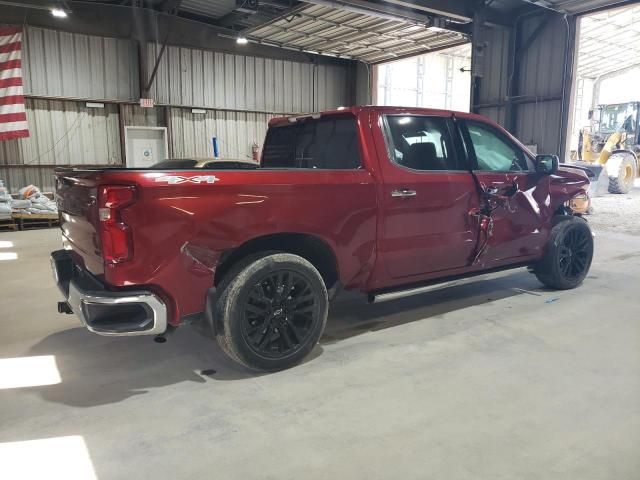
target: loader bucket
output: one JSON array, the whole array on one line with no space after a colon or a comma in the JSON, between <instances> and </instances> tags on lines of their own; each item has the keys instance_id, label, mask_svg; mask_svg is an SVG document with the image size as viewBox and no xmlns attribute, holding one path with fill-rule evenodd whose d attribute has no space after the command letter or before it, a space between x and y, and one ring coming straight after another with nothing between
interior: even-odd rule
<instances>
[{"instance_id":1,"label":"loader bucket","mask_svg":"<svg viewBox=\"0 0 640 480\"><path fill-rule=\"evenodd\" d=\"M576 161L574 162L567 162L565 166L578 168L585 171L591 182L588 191L588 193L591 198L604 195L608 193L609 178L606 169L602 164L580 161Z\"/></svg>"}]
</instances>

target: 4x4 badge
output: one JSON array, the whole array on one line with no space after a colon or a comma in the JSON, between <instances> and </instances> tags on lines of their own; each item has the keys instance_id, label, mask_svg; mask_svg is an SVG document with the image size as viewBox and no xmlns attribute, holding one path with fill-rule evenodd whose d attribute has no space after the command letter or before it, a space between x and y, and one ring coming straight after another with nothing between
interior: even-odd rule
<instances>
[{"instance_id":1,"label":"4x4 badge","mask_svg":"<svg viewBox=\"0 0 640 480\"><path fill-rule=\"evenodd\" d=\"M163 176L155 178L155 182L165 182L171 184L180 184L189 182L198 184L203 183L207 183L212 184L219 180L216 176L210 175L202 175L190 177L180 176Z\"/></svg>"}]
</instances>

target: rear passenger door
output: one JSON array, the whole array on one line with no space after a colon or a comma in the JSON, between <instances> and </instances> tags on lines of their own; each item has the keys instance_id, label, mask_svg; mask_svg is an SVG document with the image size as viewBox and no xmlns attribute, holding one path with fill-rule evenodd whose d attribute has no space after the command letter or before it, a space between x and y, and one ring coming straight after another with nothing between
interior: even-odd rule
<instances>
[{"instance_id":1,"label":"rear passenger door","mask_svg":"<svg viewBox=\"0 0 640 480\"><path fill-rule=\"evenodd\" d=\"M473 179L467 167L465 157L455 150L452 117L418 115L384 115L379 118L383 137L376 141L383 183L381 194L381 228L379 244L381 259L390 278L401 279L467 266L476 244L477 234L469 213L478 206L478 196Z\"/></svg>"}]
</instances>

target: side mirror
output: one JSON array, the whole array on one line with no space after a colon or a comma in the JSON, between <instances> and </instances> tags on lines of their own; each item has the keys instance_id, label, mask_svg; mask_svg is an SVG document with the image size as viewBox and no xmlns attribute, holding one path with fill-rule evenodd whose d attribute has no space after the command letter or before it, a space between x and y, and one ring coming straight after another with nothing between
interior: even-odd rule
<instances>
[{"instance_id":1,"label":"side mirror","mask_svg":"<svg viewBox=\"0 0 640 480\"><path fill-rule=\"evenodd\" d=\"M558 171L559 165L559 159L557 155L536 155L536 171L541 174L546 175L550 175L554 174Z\"/></svg>"}]
</instances>

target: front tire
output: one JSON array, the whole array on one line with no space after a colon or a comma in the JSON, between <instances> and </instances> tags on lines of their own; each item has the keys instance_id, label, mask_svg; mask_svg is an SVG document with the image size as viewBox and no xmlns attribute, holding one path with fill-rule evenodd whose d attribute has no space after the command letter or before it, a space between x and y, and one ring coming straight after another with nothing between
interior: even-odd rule
<instances>
[{"instance_id":1,"label":"front tire","mask_svg":"<svg viewBox=\"0 0 640 480\"><path fill-rule=\"evenodd\" d=\"M552 229L544 258L534 267L534 272L540 282L549 287L556 289L571 289L580 285L588 273L593 258L593 235L587 222L583 218L571 216L562 218Z\"/></svg>"},{"instance_id":2,"label":"front tire","mask_svg":"<svg viewBox=\"0 0 640 480\"><path fill-rule=\"evenodd\" d=\"M317 344L325 328L328 312L328 295L322 276L311 263L299 256L285 253L265 253L246 260L230 271L220 284L221 292L213 308L215 322L222 327L216 334L217 341L223 351L234 360L251 369L263 371L273 371L288 368L302 361Z\"/></svg>"}]
</instances>

